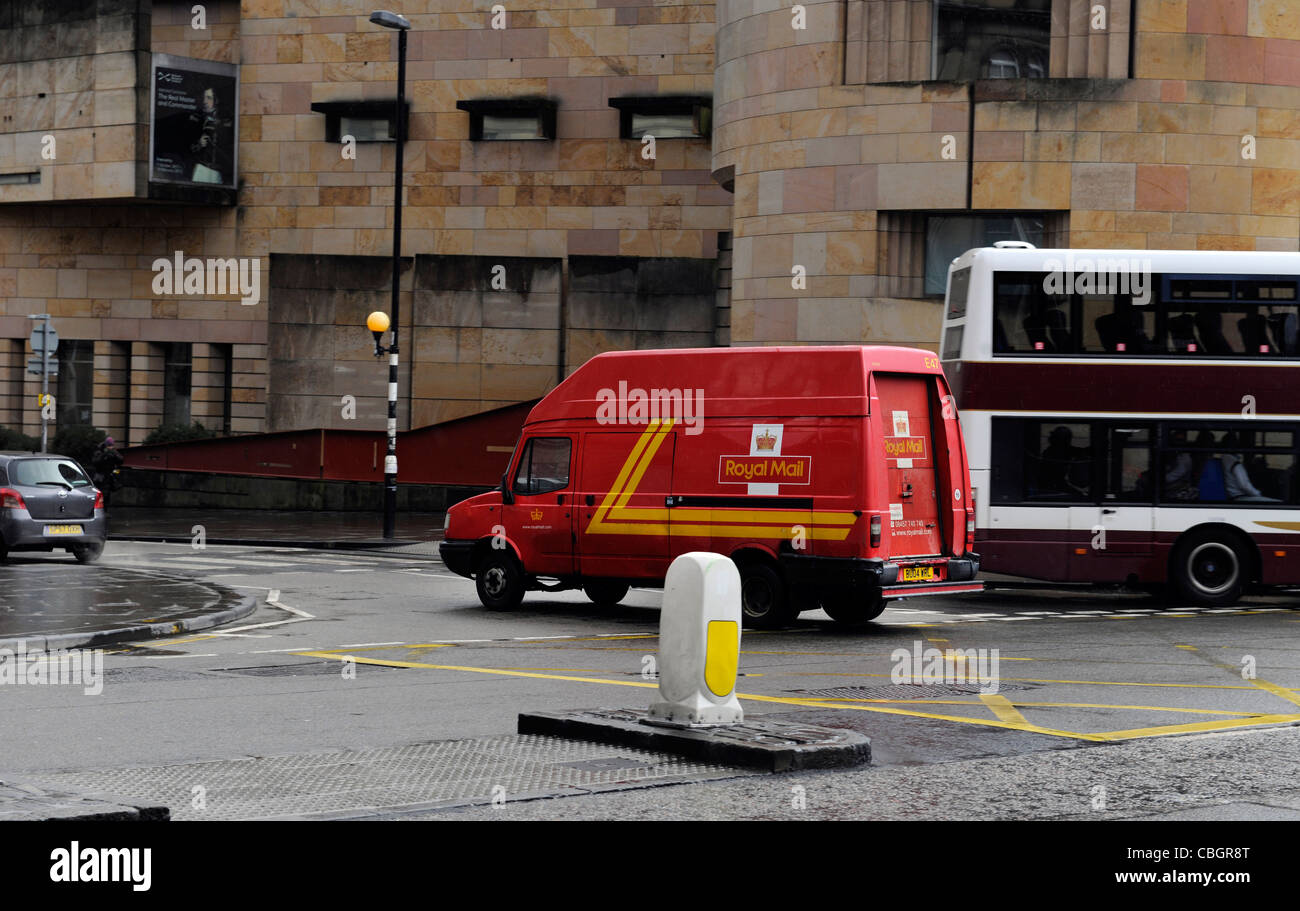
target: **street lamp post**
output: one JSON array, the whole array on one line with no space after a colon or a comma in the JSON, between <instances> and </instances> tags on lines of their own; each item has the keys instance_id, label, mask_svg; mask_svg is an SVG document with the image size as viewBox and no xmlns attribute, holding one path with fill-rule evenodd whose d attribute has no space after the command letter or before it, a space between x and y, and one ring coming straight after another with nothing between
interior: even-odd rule
<instances>
[{"instance_id":1,"label":"street lamp post","mask_svg":"<svg viewBox=\"0 0 1300 911\"><path fill-rule=\"evenodd\" d=\"M398 364L399 360L398 333L400 322L400 259L403 174L403 158L405 131L405 76L407 33L411 23L401 15L385 10L372 12L369 22L398 31L398 74L396 104L396 150L393 247L392 252L392 293L391 342L387 350L389 362L387 432L387 448L384 466L385 483L383 537L394 538L397 497L397 464L396 449ZM383 353L376 337L376 356Z\"/></svg>"}]
</instances>

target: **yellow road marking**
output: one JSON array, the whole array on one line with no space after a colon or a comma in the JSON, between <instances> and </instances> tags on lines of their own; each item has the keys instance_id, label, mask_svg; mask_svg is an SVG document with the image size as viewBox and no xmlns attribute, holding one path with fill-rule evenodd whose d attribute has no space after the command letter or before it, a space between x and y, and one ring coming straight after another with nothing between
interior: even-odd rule
<instances>
[{"instance_id":1,"label":"yellow road marking","mask_svg":"<svg viewBox=\"0 0 1300 911\"><path fill-rule=\"evenodd\" d=\"M966 717L872 705L831 703L814 699L767 696L737 693L738 698L752 701L817 708L833 708L924 718L1008 729L1093 742L1105 742L1151 736L1300 721L1300 715L1260 715L1228 720L1095 733L1075 732L1042 727L1031 723ZM607 679L490 668L394 661L353 657L357 663L399 667L455 671L505 676L657 689L658 683ZM324 651L304 651L293 653L300 656L343 660L344 656ZM1151 684L1159 686L1172 684Z\"/></svg>"},{"instance_id":2,"label":"yellow road marking","mask_svg":"<svg viewBox=\"0 0 1300 911\"><path fill-rule=\"evenodd\" d=\"M1118 731L1104 732L1098 735L1099 739L1114 741L1175 734L1231 729L1266 724L1276 724L1300 722L1300 713L1287 715L1262 715L1240 719L1142 728Z\"/></svg>"},{"instance_id":3,"label":"yellow road marking","mask_svg":"<svg viewBox=\"0 0 1300 911\"><path fill-rule=\"evenodd\" d=\"M1262 689L1296 705L1300 705L1300 697L1298 697L1291 691L1278 685L1262 680L1256 679L1251 681L1257 688Z\"/></svg>"},{"instance_id":4,"label":"yellow road marking","mask_svg":"<svg viewBox=\"0 0 1300 911\"><path fill-rule=\"evenodd\" d=\"M1153 711L1215 715L1220 716L1225 715L1245 717L1262 717L1268 713L1227 710L1213 710L1166 706L1151 706L1141 705L1022 701L1018 700L1009 703L1017 707L1069 707ZM813 697L827 703L908 704L959 705L975 706L981 703L971 700L917 699L856 699L836 697Z\"/></svg>"},{"instance_id":5,"label":"yellow road marking","mask_svg":"<svg viewBox=\"0 0 1300 911\"><path fill-rule=\"evenodd\" d=\"M1024 724L1029 724L1028 720L1021 714L1005 696L994 694L980 694L980 700L991 709L996 717L1003 721Z\"/></svg>"}]
</instances>

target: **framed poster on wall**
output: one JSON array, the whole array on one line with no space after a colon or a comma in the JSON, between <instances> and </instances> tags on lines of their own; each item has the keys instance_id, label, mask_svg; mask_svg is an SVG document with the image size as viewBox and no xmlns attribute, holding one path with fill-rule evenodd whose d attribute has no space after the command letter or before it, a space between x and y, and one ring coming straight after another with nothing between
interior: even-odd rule
<instances>
[{"instance_id":1,"label":"framed poster on wall","mask_svg":"<svg viewBox=\"0 0 1300 911\"><path fill-rule=\"evenodd\" d=\"M152 57L151 77L149 181L157 183L236 189L237 184L238 112L238 67L231 64L154 53Z\"/></svg>"}]
</instances>

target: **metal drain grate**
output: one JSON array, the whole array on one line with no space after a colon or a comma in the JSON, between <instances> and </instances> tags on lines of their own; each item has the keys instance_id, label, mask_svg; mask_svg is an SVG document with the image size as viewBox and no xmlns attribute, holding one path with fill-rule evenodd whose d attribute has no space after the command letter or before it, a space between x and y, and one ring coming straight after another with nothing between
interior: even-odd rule
<instances>
[{"instance_id":1,"label":"metal drain grate","mask_svg":"<svg viewBox=\"0 0 1300 911\"><path fill-rule=\"evenodd\" d=\"M273 665L218 669L216 673L231 674L240 676L263 677L324 676L340 676L345 663L337 661L314 662L283 665ZM366 673L379 670L403 670L396 667L358 663L353 668L359 673L364 669Z\"/></svg>"},{"instance_id":2,"label":"metal drain grate","mask_svg":"<svg viewBox=\"0 0 1300 911\"><path fill-rule=\"evenodd\" d=\"M201 679L211 679L211 675L202 672L163 667L142 666L107 669L103 673L105 683L132 683L155 682Z\"/></svg>"},{"instance_id":3,"label":"metal drain grate","mask_svg":"<svg viewBox=\"0 0 1300 911\"><path fill-rule=\"evenodd\" d=\"M589 772L599 772L651 768L654 764L653 760L649 760L642 758L612 757L606 758L555 763L554 766L574 769Z\"/></svg>"},{"instance_id":4,"label":"metal drain grate","mask_svg":"<svg viewBox=\"0 0 1300 911\"><path fill-rule=\"evenodd\" d=\"M795 694L833 699L859 699L900 700L926 699L956 696L980 695L988 690L979 684L897 684L872 687L838 687L822 689L794 690L788 692ZM1030 685L1001 683L996 692L1013 691L1031 689Z\"/></svg>"},{"instance_id":5,"label":"metal drain grate","mask_svg":"<svg viewBox=\"0 0 1300 911\"><path fill-rule=\"evenodd\" d=\"M372 815L526 799L586 794L599 791L739 777L757 773L656 752L533 735L510 735L472 740L442 741L393 748L196 763L161 767L52 773L30 777L42 787L113 795L118 801L132 799L170 807L173 820L220 820Z\"/></svg>"}]
</instances>

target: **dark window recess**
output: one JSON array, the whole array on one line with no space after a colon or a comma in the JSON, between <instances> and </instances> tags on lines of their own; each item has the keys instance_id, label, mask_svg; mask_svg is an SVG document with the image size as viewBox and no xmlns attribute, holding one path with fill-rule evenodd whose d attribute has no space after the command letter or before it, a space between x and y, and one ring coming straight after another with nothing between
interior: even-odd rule
<instances>
[{"instance_id":1,"label":"dark window recess","mask_svg":"<svg viewBox=\"0 0 1300 911\"><path fill-rule=\"evenodd\" d=\"M535 438L530 441L520 459L512 490L518 495L536 495L565 489L569 483L571 440L566 437L553 438Z\"/></svg>"},{"instance_id":2,"label":"dark window recess","mask_svg":"<svg viewBox=\"0 0 1300 911\"><path fill-rule=\"evenodd\" d=\"M163 424L179 424L188 426L191 422L192 382L192 346L188 343L165 343L164 359Z\"/></svg>"},{"instance_id":3,"label":"dark window recess","mask_svg":"<svg viewBox=\"0 0 1300 911\"><path fill-rule=\"evenodd\" d=\"M93 423L93 340L61 340L57 353L57 364L56 419L59 426L75 425L88 425Z\"/></svg>"},{"instance_id":4,"label":"dark window recess","mask_svg":"<svg viewBox=\"0 0 1300 911\"><path fill-rule=\"evenodd\" d=\"M1293 426L1245 421L1154 422L1119 419L1072 422L1040 419L994 418L992 424L992 502L996 504L1066 504L1088 503L1173 506L1211 503L1220 505L1263 506L1300 506L1300 484L1297 477L1299 435Z\"/></svg>"},{"instance_id":5,"label":"dark window recess","mask_svg":"<svg viewBox=\"0 0 1300 911\"><path fill-rule=\"evenodd\" d=\"M358 142L393 142L396 137L396 113L394 100L317 102L311 105L311 109L326 116L326 142L341 142L344 135L350 135ZM409 128L410 105L408 101L405 105L404 118Z\"/></svg>"},{"instance_id":6,"label":"dark window recess","mask_svg":"<svg viewBox=\"0 0 1300 911\"><path fill-rule=\"evenodd\" d=\"M942 296L947 289L948 270L953 260L970 249L990 246L999 241L1024 241L1039 247L1043 245L1045 236L1045 215L1036 213L1009 213L1003 214L959 215L930 215L925 220L925 239L924 294Z\"/></svg>"},{"instance_id":7,"label":"dark window recess","mask_svg":"<svg viewBox=\"0 0 1300 911\"><path fill-rule=\"evenodd\" d=\"M935 79L943 81L972 81L982 79L1047 79L1051 28L1051 0L937 0L935 7Z\"/></svg>"},{"instance_id":8,"label":"dark window recess","mask_svg":"<svg viewBox=\"0 0 1300 911\"><path fill-rule=\"evenodd\" d=\"M0 174L0 185L27 184L36 184L40 183L40 171L30 171L24 172Z\"/></svg>"},{"instance_id":9,"label":"dark window recess","mask_svg":"<svg viewBox=\"0 0 1300 911\"><path fill-rule=\"evenodd\" d=\"M1221 357L1234 358L1300 358L1300 302L1297 298L1298 278L1262 276L1243 277L1164 275L1111 269L1084 273L998 272L994 275L994 354Z\"/></svg>"},{"instance_id":10,"label":"dark window recess","mask_svg":"<svg viewBox=\"0 0 1300 911\"><path fill-rule=\"evenodd\" d=\"M676 138L707 138L711 135L712 99L707 96L623 96L609 99L609 105L620 111L620 137L626 139L641 139L649 134L657 140Z\"/></svg>"},{"instance_id":11,"label":"dark window recess","mask_svg":"<svg viewBox=\"0 0 1300 911\"><path fill-rule=\"evenodd\" d=\"M532 98L478 99L457 101L456 107L470 114L470 137L471 141L552 140L556 135L556 117L557 103L551 99L536 97Z\"/></svg>"}]
</instances>

